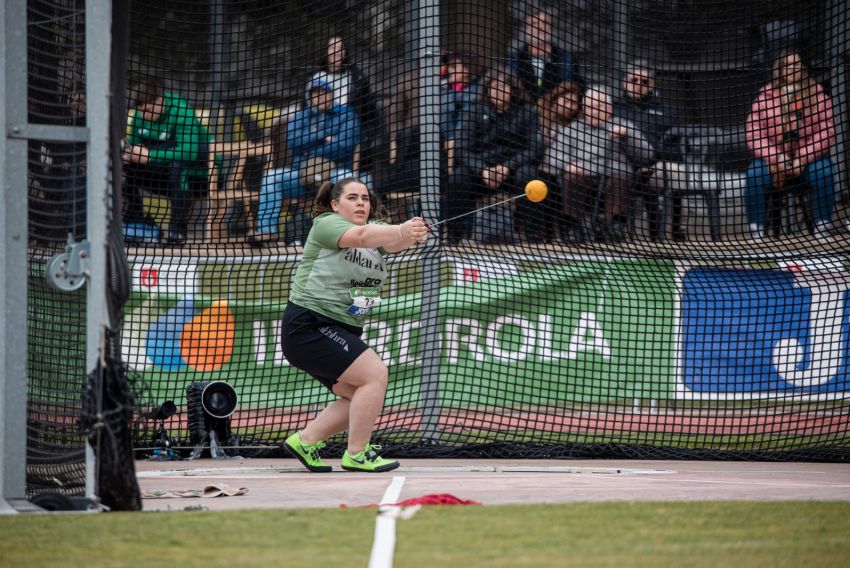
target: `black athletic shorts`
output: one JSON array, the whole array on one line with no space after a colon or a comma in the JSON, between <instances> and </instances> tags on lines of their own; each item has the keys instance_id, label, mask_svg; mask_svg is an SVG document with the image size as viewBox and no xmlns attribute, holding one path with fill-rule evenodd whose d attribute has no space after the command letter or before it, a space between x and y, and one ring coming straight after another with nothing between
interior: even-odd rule
<instances>
[{"instance_id":1,"label":"black athletic shorts","mask_svg":"<svg viewBox=\"0 0 850 568\"><path fill-rule=\"evenodd\" d=\"M292 365L308 373L332 391L339 378L358 357L369 348L361 338L362 328L349 325L333 320L310 310L289 302L285 310L282 324L281 345L283 354Z\"/></svg>"}]
</instances>

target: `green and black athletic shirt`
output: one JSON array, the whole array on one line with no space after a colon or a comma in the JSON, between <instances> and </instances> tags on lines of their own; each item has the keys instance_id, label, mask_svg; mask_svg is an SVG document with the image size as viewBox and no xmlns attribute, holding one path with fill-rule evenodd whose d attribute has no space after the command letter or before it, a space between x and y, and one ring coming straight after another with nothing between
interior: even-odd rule
<instances>
[{"instance_id":1,"label":"green and black athletic shirt","mask_svg":"<svg viewBox=\"0 0 850 568\"><path fill-rule=\"evenodd\" d=\"M352 326L361 327L370 310L381 303L380 290L387 277L386 265L380 248L339 248L338 241L345 232L356 225L337 214L328 212L317 216L306 240L302 261L295 273L295 281L289 297L292 302L326 317Z\"/></svg>"}]
</instances>

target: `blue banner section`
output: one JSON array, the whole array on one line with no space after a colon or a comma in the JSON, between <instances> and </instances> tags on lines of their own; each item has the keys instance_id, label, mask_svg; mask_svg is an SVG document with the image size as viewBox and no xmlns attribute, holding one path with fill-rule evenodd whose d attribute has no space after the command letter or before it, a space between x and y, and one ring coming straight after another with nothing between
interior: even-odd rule
<instances>
[{"instance_id":1,"label":"blue banner section","mask_svg":"<svg viewBox=\"0 0 850 568\"><path fill-rule=\"evenodd\" d=\"M725 394L769 392L785 395L834 393L850 390L850 311L848 307L850 276L847 272L827 272L701 268L695 268L685 273L681 302L682 372L683 386L692 392Z\"/></svg>"}]
</instances>

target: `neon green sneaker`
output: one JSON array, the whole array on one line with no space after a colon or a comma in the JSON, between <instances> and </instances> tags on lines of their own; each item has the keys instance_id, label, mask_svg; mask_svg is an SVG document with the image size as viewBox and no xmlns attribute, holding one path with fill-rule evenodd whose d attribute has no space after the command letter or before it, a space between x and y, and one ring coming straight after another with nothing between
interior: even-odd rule
<instances>
[{"instance_id":1,"label":"neon green sneaker","mask_svg":"<svg viewBox=\"0 0 850 568\"><path fill-rule=\"evenodd\" d=\"M377 450L381 449L381 445L375 445L367 444L364 450L352 456L346 449L343 455L341 462L341 467L345 470L350 471L373 472L384 472L393 470L400 466L399 461L387 460L378 455Z\"/></svg>"},{"instance_id":2,"label":"neon green sneaker","mask_svg":"<svg viewBox=\"0 0 850 568\"><path fill-rule=\"evenodd\" d=\"M332 467L324 463L319 456L319 450L325 447L325 442L320 441L313 445L302 442L300 438L300 432L296 432L288 437L282 445L282 448L293 457L297 458L310 472L328 472L332 471Z\"/></svg>"}]
</instances>

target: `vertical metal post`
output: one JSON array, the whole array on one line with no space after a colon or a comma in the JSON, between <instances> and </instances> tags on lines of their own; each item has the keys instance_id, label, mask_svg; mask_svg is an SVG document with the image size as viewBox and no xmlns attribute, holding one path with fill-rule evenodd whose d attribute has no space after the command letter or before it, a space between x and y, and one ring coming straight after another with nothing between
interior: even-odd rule
<instances>
[{"instance_id":1,"label":"vertical metal post","mask_svg":"<svg viewBox=\"0 0 850 568\"><path fill-rule=\"evenodd\" d=\"M423 214L426 219L436 219L440 217L440 167L441 157L439 124L440 118L439 77L440 57L439 35L440 31L439 1L435 0L420 0L417 11L416 48L419 65L419 106L420 160L421 167L420 176L420 185Z\"/></svg>"},{"instance_id":2,"label":"vertical metal post","mask_svg":"<svg viewBox=\"0 0 850 568\"><path fill-rule=\"evenodd\" d=\"M226 19L225 13L227 0L213 0L210 4L210 24L209 37L212 66L211 86L209 90L211 94L210 109L210 134L220 140L229 141L231 135L233 123L233 114L228 101L228 108L225 112L225 127L220 124L221 118L221 101L219 96L221 91L228 92L224 87L224 71L227 55L223 38Z\"/></svg>"},{"instance_id":3,"label":"vertical metal post","mask_svg":"<svg viewBox=\"0 0 850 568\"><path fill-rule=\"evenodd\" d=\"M836 133L836 141L831 150L832 169L838 195L847 195L850 190L850 174L847 170L848 162L847 132L850 125L848 101L850 73L850 18L847 13L847 2L843 0L832 0L828 8L826 29L828 35L829 59L832 70L831 75L831 92L834 110ZM846 230L850 231L850 219L844 219Z\"/></svg>"},{"instance_id":4,"label":"vertical metal post","mask_svg":"<svg viewBox=\"0 0 850 568\"><path fill-rule=\"evenodd\" d=\"M423 216L427 219L440 219L440 196L441 156L439 123L440 113L439 82L440 48L439 43L440 29L439 0L418 0L415 13L415 45L419 74L420 197ZM439 296L440 290L440 266L441 262L439 234L435 234L421 256L422 274L422 326L423 362L420 386L421 403L423 408L422 425L424 439L434 440L438 437L439 417L439 388L441 349L440 344Z\"/></svg>"},{"instance_id":5,"label":"vertical metal post","mask_svg":"<svg viewBox=\"0 0 850 568\"><path fill-rule=\"evenodd\" d=\"M629 24L628 11L628 0L616 0L613 4L612 39L612 61L615 77L616 84L620 85L621 78L628 63L627 59L628 49L628 28Z\"/></svg>"},{"instance_id":6,"label":"vertical metal post","mask_svg":"<svg viewBox=\"0 0 850 568\"><path fill-rule=\"evenodd\" d=\"M26 2L5 2L0 5L0 30L2 46L0 53L0 126L4 129L0 141L0 173L3 201L0 210L0 352L0 513L14 513L26 499L27 314L28 148L27 139L22 135L27 129L27 25Z\"/></svg>"},{"instance_id":7,"label":"vertical metal post","mask_svg":"<svg viewBox=\"0 0 850 568\"><path fill-rule=\"evenodd\" d=\"M87 239L90 244L90 271L87 290L87 303L86 368L89 373L99 368L105 342L105 330L108 324L107 301L107 243L111 201L109 187L110 168L109 149L111 82L111 51L112 5L110 0L86 0L85 15L87 126L89 130L89 142L87 150ZM86 444L86 497L93 502L97 501L96 470L96 457L90 444ZM103 385L97 385L95 392L100 393Z\"/></svg>"},{"instance_id":8,"label":"vertical metal post","mask_svg":"<svg viewBox=\"0 0 850 568\"><path fill-rule=\"evenodd\" d=\"M612 30L612 63L615 75L612 82L617 86L614 90L614 96L617 97L621 95L623 77L631 55L629 51L629 0L616 0L613 5ZM644 399L637 397L632 400L632 413L641 413L644 406ZM650 399L647 406L651 413L657 408L658 400ZM660 224L664 228L666 210L665 206L665 212L661 214ZM606 269L606 283L607 281L607 267Z\"/></svg>"}]
</instances>

